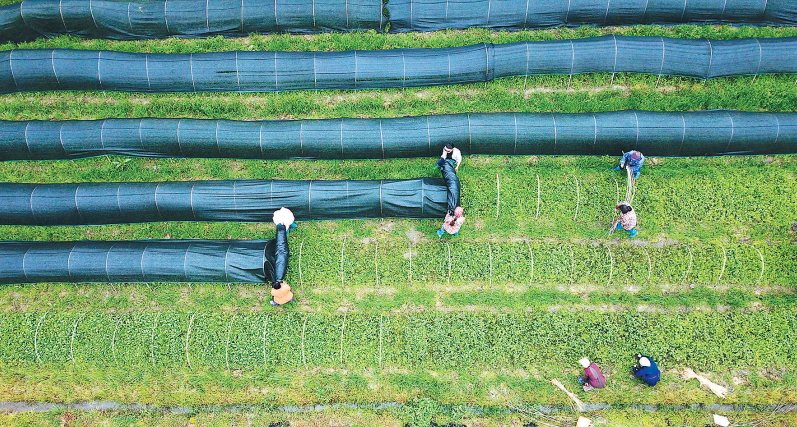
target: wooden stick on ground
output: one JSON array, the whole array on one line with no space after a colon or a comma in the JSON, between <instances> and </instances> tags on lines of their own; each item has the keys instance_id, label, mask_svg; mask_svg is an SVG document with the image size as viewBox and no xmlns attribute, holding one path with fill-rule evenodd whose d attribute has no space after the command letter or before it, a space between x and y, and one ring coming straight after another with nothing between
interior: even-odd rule
<instances>
[{"instance_id":1,"label":"wooden stick on ground","mask_svg":"<svg viewBox=\"0 0 797 427\"><path fill-rule=\"evenodd\" d=\"M571 400L573 400L579 412L584 410L583 402L573 393L567 390L559 380L555 379L551 379L551 383L560 389L564 392L569 396Z\"/></svg>"},{"instance_id":2,"label":"wooden stick on ground","mask_svg":"<svg viewBox=\"0 0 797 427\"><path fill-rule=\"evenodd\" d=\"M684 368L682 374L683 378L687 380L692 379L697 379L700 383L702 385L709 389L713 393L719 397L725 398L727 393L728 393L728 389L725 387L712 382L706 378L702 376L697 374L690 368Z\"/></svg>"}]
</instances>

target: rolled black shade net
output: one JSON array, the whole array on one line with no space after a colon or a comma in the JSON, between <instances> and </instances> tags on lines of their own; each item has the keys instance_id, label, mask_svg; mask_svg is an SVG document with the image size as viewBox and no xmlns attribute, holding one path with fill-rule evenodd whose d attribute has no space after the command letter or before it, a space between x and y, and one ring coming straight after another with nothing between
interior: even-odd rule
<instances>
[{"instance_id":1,"label":"rolled black shade net","mask_svg":"<svg viewBox=\"0 0 797 427\"><path fill-rule=\"evenodd\" d=\"M284 281L288 265L288 262L290 254L287 236L287 228L282 224L278 224L276 228L276 236L274 241L273 256L269 260L269 262L264 263L264 268L271 282L280 282Z\"/></svg>"},{"instance_id":2,"label":"rolled black shade net","mask_svg":"<svg viewBox=\"0 0 797 427\"><path fill-rule=\"evenodd\" d=\"M444 161L441 167L441 174L447 188L447 213L453 214L455 209L460 205L460 192L461 186L454 167L447 161Z\"/></svg>"},{"instance_id":3,"label":"rolled black shade net","mask_svg":"<svg viewBox=\"0 0 797 427\"><path fill-rule=\"evenodd\" d=\"M382 30L387 22L381 0L205 0L135 1L73 0L27 0L0 8L0 41L27 41L42 37L51 37L68 34L82 37L127 40L179 37L191 38L216 36L243 37L253 33L290 33L303 34L368 30Z\"/></svg>"},{"instance_id":4,"label":"rolled black shade net","mask_svg":"<svg viewBox=\"0 0 797 427\"><path fill-rule=\"evenodd\" d=\"M275 240L142 240L138 241L98 241L38 242L0 241L0 284L57 282L72 283L198 282L255 283L271 282L273 278L275 255Z\"/></svg>"},{"instance_id":5,"label":"rolled black shade net","mask_svg":"<svg viewBox=\"0 0 797 427\"><path fill-rule=\"evenodd\" d=\"M481 44L455 48L328 52L230 52L183 54L128 53L109 51L45 49L3 51L0 55L0 80L3 93L26 91L99 90L139 92L273 92L297 90L338 89L400 88L483 82L506 77L536 75L570 75L586 73L633 73L681 76L706 79L728 76L791 73L797 72L797 38L714 40L693 40L658 37L628 37L609 35L595 38L503 44Z\"/></svg>"},{"instance_id":6,"label":"rolled black shade net","mask_svg":"<svg viewBox=\"0 0 797 427\"><path fill-rule=\"evenodd\" d=\"M797 22L797 3L790 0L575 0L391 0L385 5L390 15L390 32L431 31L453 28L479 27L504 30L540 29L565 26L574 27L585 25L599 26L662 25L697 24L727 24L769 26L794 26Z\"/></svg>"},{"instance_id":7,"label":"rolled black shade net","mask_svg":"<svg viewBox=\"0 0 797 427\"><path fill-rule=\"evenodd\" d=\"M794 26L797 22L797 4L789 0L549 0L391 0L384 5L381 0L205 0L137 1L73 0L26 0L20 3L0 7L0 41L24 41L67 34L83 37L128 40L174 37L245 36L251 33L277 33L282 32L302 34L364 30L384 30L389 22L391 32L432 31L453 28L481 27L504 30L534 29L584 25L611 26L648 24L665 25L692 24L726 24L772 26Z\"/></svg>"},{"instance_id":8,"label":"rolled black shade net","mask_svg":"<svg viewBox=\"0 0 797 427\"><path fill-rule=\"evenodd\" d=\"M271 222L274 211L283 207L291 209L297 220L330 220L398 217L403 218L429 218L444 217L446 210L446 188L442 179L422 178L421 179L368 181L322 181L236 180L181 182L43 184L0 183L0 224L19 225L81 225L138 223L168 221L202 221Z\"/></svg>"},{"instance_id":9,"label":"rolled black shade net","mask_svg":"<svg viewBox=\"0 0 797 427\"><path fill-rule=\"evenodd\" d=\"M613 155L635 149L652 156L699 156L789 154L797 153L797 113L757 113L722 110L691 112L656 112L627 110L601 113L520 113L464 114L374 119L356 119L248 121L182 119L109 119L89 121L0 121L0 160L38 160L73 159L104 155L156 157L234 158L249 159L345 159L435 157L443 146L451 142L465 154L506 155Z\"/></svg>"}]
</instances>

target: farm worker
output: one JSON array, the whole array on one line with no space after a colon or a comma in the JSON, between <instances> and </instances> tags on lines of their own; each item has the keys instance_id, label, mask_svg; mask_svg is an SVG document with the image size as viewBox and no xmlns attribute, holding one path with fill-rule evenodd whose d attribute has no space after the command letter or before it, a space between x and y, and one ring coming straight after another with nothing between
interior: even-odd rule
<instances>
[{"instance_id":1,"label":"farm worker","mask_svg":"<svg viewBox=\"0 0 797 427\"><path fill-rule=\"evenodd\" d=\"M437 231L438 236L441 238L445 231L456 236L457 236L460 229L465 220L463 207L459 206L454 210L454 215L447 214L442 225L441 229Z\"/></svg>"},{"instance_id":2,"label":"farm worker","mask_svg":"<svg viewBox=\"0 0 797 427\"><path fill-rule=\"evenodd\" d=\"M462 156L460 150L455 147L452 143L447 143L443 150L440 161L439 159L436 168L441 168L444 162L450 162L454 168L455 172L457 172L462 160Z\"/></svg>"},{"instance_id":3,"label":"farm worker","mask_svg":"<svg viewBox=\"0 0 797 427\"><path fill-rule=\"evenodd\" d=\"M593 389L602 389L606 387L606 382L605 378L601 373L597 364L591 363L587 357L585 357L579 360L580 365L584 368L584 377L578 375L578 380L583 386L583 391L589 391Z\"/></svg>"},{"instance_id":4,"label":"farm worker","mask_svg":"<svg viewBox=\"0 0 797 427\"><path fill-rule=\"evenodd\" d=\"M272 285L271 294L274 299L270 301L271 305L275 306L279 306L285 304L289 302L293 302L293 294L289 285L283 281L281 282L276 281L271 283L271 287Z\"/></svg>"},{"instance_id":5,"label":"farm worker","mask_svg":"<svg viewBox=\"0 0 797 427\"><path fill-rule=\"evenodd\" d=\"M624 229L630 233L630 238L634 238L638 233L635 227L637 223L637 217L635 212L629 203L624 201L615 207L620 210L620 217L617 223L616 228L617 230Z\"/></svg>"},{"instance_id":6,"label":"farm worker","mask_svg":"<svg viewBox=\"0 0 797 427\"><path fill-rule=\"evenodd\" d=\"M276 225L283 224L286 228L286 235L291 230L297 227L295 220L294 214L287 208L283 207L273 213L273 221Z\"/></svg>"},{"instance_id":7,"label":"farm worker","mask_svg":"<svg viewBox=\"0 0 797 427\"><path fill-rule=\"evenodd\" d=\"M289 249L287 241L287 229L285 225L281 223L277 225L277 229L275 243L274 272L274 280L271 285L272 286L271 295L273 296L272 305L277 306L293 301L293 294L289 285L284 282L289 256ZM264 271L266 270L264 265Z\"/></svg>"},{"instance_id":8,"label":"farm worker","mask_svg":"<svg viewBox=\"0 0 797 427\"><path fill-rule=\"evenodd\" d=\"M660 371L658 367L651 357L637 354L636 357L639 363L633 367L634 376L639 377L651 387L656 385L660 379Z\"/></svg>"},{"instance_id":9,"label":"farm worker","mask_svg":"<svg viewBox=\"0 0 797 427\"><path fill-rule=\"evenodd\" d=\"M622 159L621 157L620 165L611 170L618 171L628 166L634 174L634 179L639 178L640 170L645 160L644 156L640 151L633 150L623 154Z\"/></svg>"}]
</instances>

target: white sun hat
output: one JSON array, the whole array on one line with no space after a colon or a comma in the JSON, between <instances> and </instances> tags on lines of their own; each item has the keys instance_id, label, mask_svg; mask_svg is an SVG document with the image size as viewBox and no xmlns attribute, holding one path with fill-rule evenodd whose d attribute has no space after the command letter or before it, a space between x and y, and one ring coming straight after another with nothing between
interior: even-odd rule
<instances>
[{"instance_id":1,"label":"white sun hat","mask_svg":"<svg viewBox=\"0 0 797 427\"><path fill-rule=\"evenodd\" d=\"M727 417L715 414L714 413L713 418L714 423L721 427L727 427L731 424L730 423Z\"/></svg>"},{"instance_id":2,"label":"white sun hat","mask_svg":"<svg viewBox=\"0 0 797 427\"><path fill-rule=\"evenodd\" d=\"M643 357L639 359L639 364L644 367L648 367L652 365L651 364L650 359L646 357Z\"/></svg>"},{"instance_id":3,"label":"white sun hat","mask_svg":"<svg viewBox=\"0 0 797 427\"><path fill-rule=\"evenodd\" d=\"M590 366L590 362L588 358L587 357L583 357L585 358L580 359L579 362L583 368L587 368Z\"/></svg>"}]
</instances>

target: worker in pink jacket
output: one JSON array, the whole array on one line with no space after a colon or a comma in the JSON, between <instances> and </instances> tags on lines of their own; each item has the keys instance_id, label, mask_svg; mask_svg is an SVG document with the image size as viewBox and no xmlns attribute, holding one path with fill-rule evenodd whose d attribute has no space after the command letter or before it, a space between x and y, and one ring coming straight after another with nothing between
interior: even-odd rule
<instances>
[{"instance_id":1,"label":"worker in pink jacket","mask_svg":"<svg viewBox=\"0 0 797 427\"><path fill-rule=\"evenodd\" d=\"M624 229L630 233L630 238L634 238L638 233L635 227L637 223L637 218L636 213L628 202L623 201L615 207L620 211L620 217L616 226L616 229L619 230Z\"/></svg>"},{"instance_id":2,"label":"worker in pink jacket","mask_svg":"<svg viewBox=\"0 0 797 427\"><path fill-rule=\"evenodd\" d=\"M589 391L593 389L602 389L606 387L606 382L605 378L601 373L597 364L590 362L588 358L584 357L578 361L584 369L584 376L579 376L578 380L583 386L583 391Z\"/></svg>"},{"instance_id":3,"label":"worker in pink jacket","mask_svg":"<svg viewBox=\"0 0 797 427\"><path fill-rule=\"evenodd\" d=\"M448 233L457 236L460 229L465 220L463 215L464 211L462 207L458 206L454 211L454 215L447 214L442 225L441 229L437 232L439 237L442 237L444 233Z\"/></svg>"}]
</instances>

